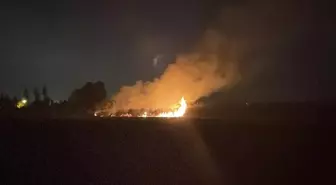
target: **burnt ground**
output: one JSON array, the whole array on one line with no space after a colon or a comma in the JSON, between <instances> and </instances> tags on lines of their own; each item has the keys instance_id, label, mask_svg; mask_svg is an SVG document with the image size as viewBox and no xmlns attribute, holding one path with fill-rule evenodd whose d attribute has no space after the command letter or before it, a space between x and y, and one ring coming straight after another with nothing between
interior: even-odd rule
<instances>
[{"instance_id":1,"label":"burnt ground","mask_svg":"<svg viewBox=\"0 0 336 185\"><path fill-rule=\"evenodd\" d=\"M335 158L336 124L332 110L320 109L307 111L297 110L286 113L274 111L258 111L247 113L235 112L217 119L205 119L188 118L167 120L163 119L92 119L88 120L72 119L29 119L2 118L0 126L0 162L2 171L0 180L1 184L184 184L233 184L237 185L252 184L332 184L336 182L334 175L336 162Z\"/></svg>"}]
</instances>

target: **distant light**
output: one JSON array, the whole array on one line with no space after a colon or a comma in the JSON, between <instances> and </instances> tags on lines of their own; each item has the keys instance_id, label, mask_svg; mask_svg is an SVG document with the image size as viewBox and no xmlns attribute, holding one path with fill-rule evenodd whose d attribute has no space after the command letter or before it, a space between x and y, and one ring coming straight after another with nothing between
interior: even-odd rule
<instances>
[{"instance_id":1,"label":"distant light","mask_svg":"<svg viewBox=\"0 0 336 185\"><path fill-rule=\"evenodd\" d=\"M28 101L28 100L23 98L23 99L18 102L17 102L16 106L17 108L21 108L27 105Z\"/></svg>"}]
</instances>

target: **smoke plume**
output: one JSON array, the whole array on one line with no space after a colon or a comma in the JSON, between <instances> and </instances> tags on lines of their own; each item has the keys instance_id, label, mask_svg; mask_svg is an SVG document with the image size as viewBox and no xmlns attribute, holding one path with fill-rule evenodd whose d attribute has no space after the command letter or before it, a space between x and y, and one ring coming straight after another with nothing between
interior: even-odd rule
<instances>
[{"instance_id":1,"label":"smoke plume","mask_svg":"<svg viewBox=\"0 0 336 185\"><path fill-rule=\"evenodd\" d=\"M231 86L242 78L245 80L240 82L240 86L250 87L252 83L253 88L248 89L249 94L242 93L242 98L244 99L252 94L259 82L266 84L269 76L270 70L275 73L279 71L279 59L286 51L285 46L290 47L294 38L304 38L307 36L300 36L307 30L311 30L315 24L310 21L315 15L313 9L313 4L307 2L303 8L301 1L283 0L268 1L266 0L249 0L245 1L226 1L208 9L207 15L214 15L209 20L207 26L213 28L206 31L193 53L186 53L178 55L175 62L167 67L162 76L149 82L138 81L135 85L122 87L118 93L111 99L115 100L114 111L121 109L162 108L168 108L177 103L183 95L188 103L196 101L201 98L208 96L215 92ZM281 76L283 79L287 76ZM266 78L262 76L266 74Z\"/></svg>"},{"instance_id":2,"label":"smoke plume","mask_svg":"<svg viewBox=\"0 0 336 185\"><path fill-rule=\"evenodd\" d=\"M199 45L197 52L185 54L181 54L177 56L176 61L168 66L160 77L148 82L138 81L132 86L123 86L118 93L111 98L116 102L112 109L115 111L129 109L162 109L171 108L180 100L182 96L189 102L194 102L203 97L208 96L212 93L217 91L224 87L232 84L239 79L239 73L238 73L234 54L226 51L227 56L222 56L222 52L223 48L228 48L228 44L223 35L213 30L208 30Z\"/></svg>"}]
</instances>

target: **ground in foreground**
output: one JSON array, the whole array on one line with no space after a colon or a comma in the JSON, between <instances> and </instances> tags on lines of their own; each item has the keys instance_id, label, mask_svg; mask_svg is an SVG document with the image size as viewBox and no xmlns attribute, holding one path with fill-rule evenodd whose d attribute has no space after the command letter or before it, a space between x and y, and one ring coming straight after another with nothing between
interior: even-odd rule
<instances>
[{"instance_id":1,"label":"ground in foreground","mask_svg":"<svg viewBox=\"0 0 336 185\"><path fill-rule=\"evenodd\" d=\"M322 184L331 180L336 181L332 178L335 161L334 145L336 140L335 129L332 124L322 124L319 119L300 119L300 125L296 119L288 119L280 122L278 118L270 119L189 119L121 119L103 120L99 119L91 120L25 120L7 119L1 121L0 138L0 147L1 152L0 159L3 175L0 181L6 184L184 184L238 184Z\"/></svg>"}]
</instances>

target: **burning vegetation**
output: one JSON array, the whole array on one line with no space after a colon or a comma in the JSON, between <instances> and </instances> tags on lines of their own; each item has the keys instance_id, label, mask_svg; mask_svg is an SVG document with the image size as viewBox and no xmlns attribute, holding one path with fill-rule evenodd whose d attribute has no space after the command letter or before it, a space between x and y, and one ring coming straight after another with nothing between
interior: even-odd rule
<instances>
[{"instance_id":1,"label":"burning vegetation","mask_svg":"<svg viewBox=\"0 0 336 185\"><path fill-rule=\"evenodd\" d=\"M227 40L219 33L210 29L205 35L199 46L197 51L192 53L178 55L174 63L168 65L168 66L160 77L153 80L145 82L141 81L137 81L134 86L124 86L108 101L95 112L95 116L105 116L138 117L182 117L185 113L187 109L187 101L192 104L201 98L208 96L214 92L218 91L224 87L227 87L238 80L239 76L234 55L230 54Z\"/></svg>"},{"instance_id":2,"label":"burning vegetation","mask_svg":"<svg viewBox=\"0 0 336 185\"><path fill-rule=\"evenodd\" d=\"M138 110L128 110L127 112L123 111L120 111L115 114L111 114L109 115L108 116L115 117L144 117L142 118L151 117L165 117L170 118L183 117L187 110L187 103L184 98L183 96L177 105L176 103L175 107L177 108L171 109L169 111L155 110L144 110L146 109ZM94 113L95 116L99 116L102 117L107 116L106 114L107 113L102 110L99 110Z\"/></svg>"}]
</instances>

